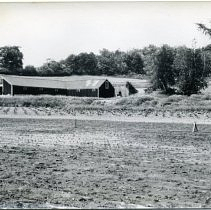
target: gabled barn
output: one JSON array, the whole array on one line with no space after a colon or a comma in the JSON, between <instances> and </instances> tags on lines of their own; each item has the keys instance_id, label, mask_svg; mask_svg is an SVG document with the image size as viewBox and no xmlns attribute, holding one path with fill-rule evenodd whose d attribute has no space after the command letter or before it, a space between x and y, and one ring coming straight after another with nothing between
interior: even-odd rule
<instances>
[{"instance_id":1,"label":"gabled barn","mask_svg":"<svg viewBox=\"0 0 211 210\"><path fill-rule=\"evenodd\" d=\"M35 95L47 94L52 95L66 95L70 96L91 97L98 97L107 98L115 96L115 92L114 88L110 82L106 79L99 79L73 80L69 81L60 79L56 78L56 79L51 78L51 79L43 77L33 77L19 76L3 75L2 78L2 94L5 95Z\"/></svg>"},{"instance_id":2,"label":"gabled barn","mask_svg":"<svg viewBox=\"0 0 211 210\"><path fill-rule=\"evenodd\" d=\"M126 84L119 84L115 85L115 95L117 96L121 96L126 97L130 95L134 94L138 92L136 88L129 82L124 83Z\"/></svg>"}]
</instances>

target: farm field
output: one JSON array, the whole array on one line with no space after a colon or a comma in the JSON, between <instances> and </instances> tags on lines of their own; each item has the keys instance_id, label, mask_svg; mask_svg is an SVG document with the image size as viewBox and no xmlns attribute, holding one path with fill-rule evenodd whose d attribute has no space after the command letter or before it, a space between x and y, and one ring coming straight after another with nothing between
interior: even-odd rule
<instances>
[{"instance_id":1,"label":"farm field","mask_svg":"<svg viewBox=\"0 0 211 210\"><path fill-rule=\"evenodd\" d=\"M129 122L118 122L78 120L76 126L73 119L14 119L0 118L0 133L1 137L0 146L0 207L30 208L51 206L86 208L147 207L211 207L211 148L210 125L198 125L199 132L191 133L192 125L188 124Z\"/></svg>"}]
</instances>

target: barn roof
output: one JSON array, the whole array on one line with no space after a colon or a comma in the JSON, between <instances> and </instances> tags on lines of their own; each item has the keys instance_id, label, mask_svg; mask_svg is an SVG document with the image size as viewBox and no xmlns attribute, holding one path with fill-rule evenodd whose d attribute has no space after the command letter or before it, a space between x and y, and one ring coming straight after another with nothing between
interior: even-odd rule
<instances>
[{"instance_id":1,"label":"barn roof","mask_svg":"<svg viewBox=\"0 0 211 210\"><path fill-rule=\"evenodd\" d=\"M51 88L62 89L96 89L100 87L106 80L107 79L85 79L77 80L65 81L61 79L61 81L57 76L57 79L51 79L43 77L37 77L19 76L3 75L2 78L12 85L18 86L33 87Z\"/></svg>"},{"instance_id":2,"label":"barn roof","mask_svg":"<svg viewBox=\"0 0 211 210\"><path fill-rule=\"evenodd\" d=\"M52 88L64 89L65 87L63 82L58 80L48 80L40 78L27 77L21 76L17 76L5 75L1 77L6 80L6 81L12 85L18 86L35 87Z\"/></svg>"},{"instance_id":3,"label":"barn roof","mask_svg":"<svg viewBox=\"0 0 211 210\"><path fill-rule=\"evenodd\" d=\"M69 81L65 81L66 85L66 88L69 89L96 89L100 87L106 80L104 79L89 79L87 80L79 80Z\"/></svg>"}]
</instances>

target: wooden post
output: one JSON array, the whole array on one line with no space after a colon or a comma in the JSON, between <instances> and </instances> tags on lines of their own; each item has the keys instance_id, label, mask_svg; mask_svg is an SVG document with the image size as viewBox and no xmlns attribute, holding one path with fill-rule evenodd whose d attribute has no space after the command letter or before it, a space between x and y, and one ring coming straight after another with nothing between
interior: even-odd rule
<instances>
[{"instance_id":1,"label":"wooden post","mask_svg":"<svg viewBox=\"0 0 211 210\"><path fill-rule=\"evenodd\" d=\"M75 118L74 123L75 128L77 128L77 120Z\"/></svg>"}]
</instances>

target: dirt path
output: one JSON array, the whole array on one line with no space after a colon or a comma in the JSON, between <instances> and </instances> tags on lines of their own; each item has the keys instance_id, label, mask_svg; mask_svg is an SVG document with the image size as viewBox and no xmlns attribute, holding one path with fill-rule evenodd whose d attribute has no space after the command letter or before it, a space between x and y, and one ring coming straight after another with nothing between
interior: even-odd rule
<instances>
[{"instance_id":1,"label":"dirt path","mask_svg":"<svg viewBox=\"0 0 211 210\"><path fill-rule=\"evenodd\" d=\"M74 116L68 114L60 115L47 115L43 114L43 115L23 114L0 114L0 118L4 118L27 119L67 119L74 120L72 119L81 120L97 120L102 121L131 122L143 122L162 123L175 123L192 124L195 122L198 124L211 124L211 119L190 118L186 117L179 118L175 117L166 117L152 116L148 117L140 116L123 116L125 115L119 116L114 116L116 115L110 116L105 115L95 116L87 116L86 114L82 115L81 114Z\"/></svg>"},{"instance_id":2,"label":"dirt path","mask_svg":"<svg viewBox=\"0 0 211 210\"><path fill-rule=\"evenodd\" d=\"M79 110L75 109L67 110L63 110L54 108L36 107L0 107L0 118L16 118L25 119L23 118L30 119L67 119L90 120L108 121L133 122L143 122L166 123L178 123L193 124L194 121L198 124L211 124L211 113L198 113L192 112L194 113L175 112L175 113L168 111L160 111L150 112L146 111L118 110L114 111L110 110L111 111L101 110Z\"/></svg>"}]
</instances>

